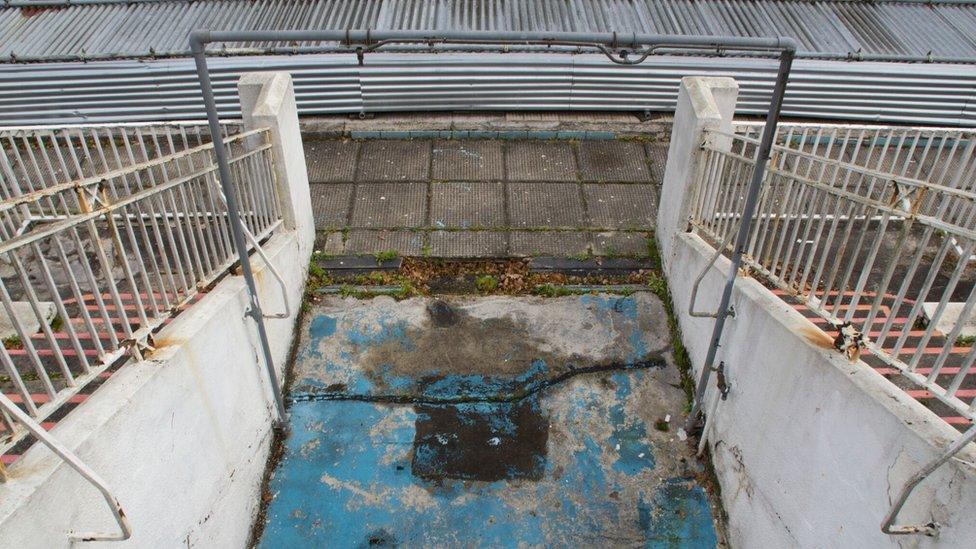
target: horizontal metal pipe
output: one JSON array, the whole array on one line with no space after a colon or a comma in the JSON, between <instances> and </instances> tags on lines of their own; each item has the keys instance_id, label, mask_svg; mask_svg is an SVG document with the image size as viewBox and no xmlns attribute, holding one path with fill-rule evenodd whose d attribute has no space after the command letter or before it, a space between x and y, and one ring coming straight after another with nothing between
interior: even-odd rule
<instances>
[{"instance_id":1,"label":"horizontal metal pipe","mask_svg":"<svg viewBox=\"0 0 976 549\"><path fill-rule=\"evenodd\" d=\"M0 56L0 64L22 64L47 63L189 58L193 53L185 50L159 51L147 50L138 54L92 53L35 56L17 55L15 51ZM935 64L976 64L976 57L959 56L883 54L856 52L837 53L833 52L798 51L795 59L806 59L857 62L881 62ZM216 57L233 57L269 55L342 54L354 53L356 49L340 45L322 46L264 47L243 47L225 48L209 51L208 55ZM386 53L416 53L420 52L441 53L496 53L498 48L490 48L483 45L454 42L451 46L402 44L382 49ZM583 45L554 44L550 46L541 47L528 44L507 47L507 53L594 53L596 49ZM712 53L712 57L754 57L749 52L752 48L734 53ZM702 53L681 53L669 50L669 55L702 55Z\"/></svg>"}]
</instances>

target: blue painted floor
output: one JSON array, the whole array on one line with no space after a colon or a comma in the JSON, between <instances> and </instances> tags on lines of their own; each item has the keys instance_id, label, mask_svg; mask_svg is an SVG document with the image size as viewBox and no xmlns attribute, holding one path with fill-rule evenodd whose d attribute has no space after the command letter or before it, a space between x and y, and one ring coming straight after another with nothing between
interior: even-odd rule
<instances>
[{"instance_id":1,"label":"blue painted floor","mask_svg":"<svg viewBox=\"0 0 976 549\"><path fill-rule=\"evenodd\" d=\"M657 300L647 293L629 297L591 296L548 299L481 298L436 302L426 299L357 301L336 299L321 306L311 315L297 360L285 454L272 479L262 547L473 546L488 547L595 546L714 547L718 539L708 496L694 478L700 469L675 431L684 402L660 330L667 327ZM662 422L667 416L674 418L666 431Z\"/></svg>"}]
</instances>

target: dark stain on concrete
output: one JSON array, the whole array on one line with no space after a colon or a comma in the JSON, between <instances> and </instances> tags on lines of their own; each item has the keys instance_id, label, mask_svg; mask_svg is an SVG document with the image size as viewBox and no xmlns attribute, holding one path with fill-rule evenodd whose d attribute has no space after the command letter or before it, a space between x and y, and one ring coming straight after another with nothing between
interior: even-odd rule
<instances>
[{"instance_id":1,"label":"dark stain on concrete","mask_svg":"<svg viewBox=\"0 0 976 549\"><path fill-rule=\"evenodd\" d=\"M442 300L434 300L428 304L426 308L429 316L434 327L439 328L451 327L457 324L459 320L459 315L456 309L446 302Z\"/></svg>"},{"instance_id":2,"label":"dark stain on concrete","mask_svg":"<svg viewBox=\"0 0 976 549\"><path fill-rule=\"evenodd\" d=\"M462 309L455 308L442 301L434 301L427 310L433 324L419 328L407 327L401 337L391 338L358 350L362 353L358 361L364 375L379 388L388 387L390 379L417 379L434 374L447 377L453 374L476 375L488 375L513 378L528 371L536 361L543 361L551 370L564 371L569 364L584 362L581 356L559 356L539 350L545 343L527 335L529 331L524 322L508 317L482 319L471 316Z\"/></svg>"},{"instance_id":3,"label":"dark stain on concrete","mask_svg":"<svg viewBox=\"0 0 976 549\"><path fill-rule=\"evenodd\" d=\"M359 546L360 549L375 548L392 548L398 546L396 539L394 536L384 529L378 529L370 534Z\"/></svg>"},{"instance_id":4,"label":"dark stain on concrete","mask_svg":"<svg viewBox=\"0 0 976 549\"><path fill-rule=\"evenodd\" d=\"M513 479L540 480L544 474L550 421L542 412L537 397L511 403L474 403L454 405L422 405L414 407L417 413L413 450L412 473L417 477L436 482L446 479L473 480L490 482Z\"/></svg>"}]
</instances>

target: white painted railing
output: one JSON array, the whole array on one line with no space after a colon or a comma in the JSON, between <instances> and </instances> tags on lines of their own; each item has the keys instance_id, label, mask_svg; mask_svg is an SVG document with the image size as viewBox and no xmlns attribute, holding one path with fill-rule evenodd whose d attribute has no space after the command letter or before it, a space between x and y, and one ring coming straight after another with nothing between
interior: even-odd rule
<instances>
[{"instance_id":1,"label":"white painted railing","mask_svg":"<svg viewBox=\"0 0 976 549\"><path fill-rule=\"evenodd\" d=\"M976 171L976 132L969 130L787 124L782 126L765 175L765 185L745 252L746 267L797 304L814 311L838 330L837 346L855 359L865 347L872 357L919 388L908 392L921 399L935 399L952 411L936 410L944 417L963 426L976 418L976 344L962 333L964 321L976 312ZM727 248L739 224L745 192L755 159L761 125L738 124L734 133L707 132L691 214L692 228L719 248ZM959 314L960 322L945 324L950 311Z\"/></svg>"},{"instance_id":2,"label":"white painted railing","mask_svg":"<svg viewBox=\"0 0 976 549\"><path fill-rule=\"evenodd\" d=\"M152 348L152 334L202 293L238 261L206 125L194 124L155 124L147 125L28 128L0 131L0 302L0 315L9 321L0 352L0 392L26 416L40 424L65 411L65 405L81 401L108 372ZM224 127L244 227L256 244L281 224L282 214L276 187L270 131L264 129L242 132L239 125ZM11 410L0 407L0 456L30 442L30 432Z\"/></svg>"}]
</instances>

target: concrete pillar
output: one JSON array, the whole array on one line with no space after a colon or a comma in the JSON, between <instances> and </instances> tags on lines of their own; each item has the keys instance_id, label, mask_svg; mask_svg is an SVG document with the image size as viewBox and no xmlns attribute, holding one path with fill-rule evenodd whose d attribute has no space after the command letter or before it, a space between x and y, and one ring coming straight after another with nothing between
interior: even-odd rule
<instances>
[{"instance_id":1,"label":"concrete pillar","mask_svg":"<svg viewBox=\"0 0 976 549\"><path fill-rule=\"evenodd\" d=\"M245 129L271 128L275 171L282 210L284 227L297 232L301 255L310 255L314 244L315 232L309 185L292 79L288 72L253 72L243 74L239 80L238 86L242 115Z\"/></svg>"},{"instance_id":2,"label":"concrete pillar","mask_svg":"<svg viewBox=\"0 0 976 549\"><path fill-rule=\"evenodd\" d=\"M657 237L666 272L670 271L675 235L689 230L690 203L699 172L700 163L702 156L701 147L706 139L705 130L732 131L732 123L738 92L738 85L734 79L726 77L684 77L681 82L662 187L657 224ZM728 138L718 138L712 145L728 148L731 144Z\"/></svg>"}]
</instances>

